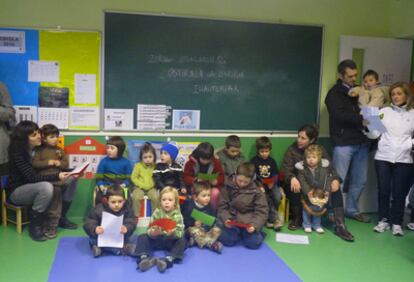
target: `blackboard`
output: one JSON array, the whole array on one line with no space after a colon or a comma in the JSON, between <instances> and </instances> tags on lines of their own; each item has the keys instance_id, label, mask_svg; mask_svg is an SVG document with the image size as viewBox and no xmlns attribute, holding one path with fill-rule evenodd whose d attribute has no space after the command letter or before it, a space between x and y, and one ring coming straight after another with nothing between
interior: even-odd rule
<instances>
[{"instance_id":1,"label":"blackboard","mask_svg":"<svg viewBox=\"0 0 414 282\"><path fill-rule=\"evenodd\" d=\"M246 130L275 131L296 130L301 124L317 122L318 116L323 33L323 27L196 18L105 12L104 57L104 108L136 108L136 104L160 104L170 106L174 109L186 109L201 110L200 130Z\"/></svg>"}]
</instances>

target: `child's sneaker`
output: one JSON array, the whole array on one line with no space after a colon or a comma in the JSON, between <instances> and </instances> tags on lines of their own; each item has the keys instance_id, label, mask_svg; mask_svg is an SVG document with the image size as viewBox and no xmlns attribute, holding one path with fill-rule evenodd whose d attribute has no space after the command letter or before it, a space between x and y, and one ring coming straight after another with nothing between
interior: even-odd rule
<instances>
[{"instance_id":1,"label":"child's sneaker","mask_svg":"<svg viewBox=\"0 0 414 282\"><path fill-rule=\"evenodd\" d=\"M161 273L166 272L164 271L168 268L171 268L173 266L173 262L172 262L166 258L162 258L160 259L156 259L156 263L158 271Z\"/></svg>"},{"instance_id":2,"label":"child's sneaker","mask_svg":"<svg viewBox=\"0 0 414 282\"><path fill-rule=\"evenodd\" d=\"M402 231L402 226L400 225L392 225L392 234L395 236L403 236L404 234L403 229Z\"/></svg>"},{"instance_id":3,"label":"child's sneaker","mask_svg":"<svg viewBox=\"0 0 414 282\"><path fill-rule=\"evenodd\" d=\"M44 236L49 239L53 239L57 237L57 227L52 226L48 226L45 230L44 232Z\"/></svg>"},{"instance_id":4,"label":"child's sneaker","mask_svg":"<svg viewBox=\"0 0 414 282\"><path fill-rule=\"evenodd\" d=\"M266 227L269 228L273 228L274 226L273 222L266 222Z\"/></svg>"},{"instance_id":5,"label":"child's sneaker","mask_svg":"<svg viewBox=\"0 0 414 282\"><path fill-rule=\"evenodd\" d=\"M381 219L378 223L373 229L375 232L382 233L385 231L390 229L390 224L389 224L387 219L386 218L382 218L384 219Z\"/></svg>"},{"instance_id":6,"label":"child's sneaker","mask_svg":"<svg viewBox=\"0 0 414 282\"><path fill-rule=\"evenodd\" d=\"M196 243L194 238L192 237L190 237L187 242L187 246L190 247L194 246Z\"/></svg>"},{"instance_id":7,"label":"child's sneaker","mask_svg":"<svg viewBox=\"0 0 414 282\"><path fill-rule=\"evenodd\" d=\"M410 230L414 231L414 222L411 222L407 224L407 228Z\"/></svg>"},{"instance_id":8,"label":"child's sneaker","mask_svg":"<svg viewBox=\"0 0 414 282\"><path fill-rule=\"evenodd\" d=\"M96 245L93 245L92 247L92 251L93 255L95 258L101 256L102 254L102 249Z\"/></svg>"},{"instance_id":9,"label":"child's sneaker","mask_svg":"<svg viewBox=\"0 0 414 282\"><path fill-rule=\"evenodd\" d=\"M324 234L324 229L322 227L318 227L314 229L316 230L315 231L319 234Z\"/></svg>"},{"instance_id":10,"label":"child's sneaker","mask_svg":"<svg viewBox=\"0 0 414 282\"><path fill-rule=\"evenodd\" d=\"M219 254L221 254L222 253L223 245L221 242L217 241L213 243L210 247L210 249Z\"/></svg>"},{"instance_id":11,"label":"child's sneaker","mask_svg":"<svg viewBox=\"0 0 414 282\"><path fill-rule=\"evenodd\" d=\"M276 231L280 231L283 226L283 224L281 220L277 219L276 219L274 223L274 230Z\"/></svg>"},{"instance_id":12,"label":"child's sneaker","mask_svg":"<svg viewBox=\"0 0 414 282\"><path fill-rule=\"evenodd\" d=\"M143 272L147 271L149 269L156 264L156 259L155 259L152 257L148 257L141 259L138 265L138 269L142 271Z\"/></svg>"},{"instance_id":13,"label":"child's sneaker","mask_svg":"<svg viewBox=\"0 0 414 282\"><path fill-rule=\"evenodd\" d=\"M304 227L305 234L306 233L311 233L312 231L311 227Z\"/></svg>"}]
</instances>

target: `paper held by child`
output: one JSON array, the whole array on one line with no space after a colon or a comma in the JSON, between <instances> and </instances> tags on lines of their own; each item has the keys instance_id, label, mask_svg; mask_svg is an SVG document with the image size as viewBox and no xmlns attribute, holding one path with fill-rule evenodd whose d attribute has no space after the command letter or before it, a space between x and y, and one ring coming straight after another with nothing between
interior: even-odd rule
<instances>
[{"instance_id":1,"label":"paper held by child","mask_svg":"<svg viewBox=\"0 0 414 282\"><path fill-rule=\"evenodd\" d=\"M196 209L193 209L191 213L191 217L195 220L197 220L203 223L204 225L211 226L213 225L216 219L215 217L208 214L200 211Z\"/></svg>"},{"instance_id":2,"label":"paper held by child","mask_svg":"<svg viewBox=\"0 0 414 282\"><path fill-rule=\"evenodd\" d=\"M89 165L90 163L88 162L86 162L76 167L71 171L69 175L78 175L83 173Z\"/></svg>"},{"instance_id":3,"label":"paper held by child","mask_svg":"<svg viewBox=\"0 0 414 282\"><path fill-rule=\"evenodd\" d=\"M166 218L162 218L157 220L156 220L152 222L149 226L150 227L158 227L164 231L167 232L172 231L176 226L176 222L170 219Z\"/></svg>"},{"instance_id":4,"label":"paper held by child","mask_svg":"<svg viewBox=\"0 0 414 282\"><path fill-rule=\"evenodd\" d=\"M101 225L105 231L103 233L98 235L98 247L107 247L122 248L124 244L124 236L121 232L121 228L123 223L124 216L116 216L107 212L102 212L102 220Z\"/></svg>"},{"instance_id":5,"label":"paper held by child","mask_svg":"<svg viewBox=\"0 0 414 282\"><path fill-rule=\"evenodd\" d=\"M230 220L228 223L229 225L242 228L248 228L252 226L251 224L243 223L233 220Z\"/></svg>"},{"instance_id":6,"label":"paper held by child","mask_svg":"<svg viewBox=\"0 0 414 282\"><path fill-rule=\"evenodd\" d=\"M218 177L218 173L214 173L210 174L208 173L198 173L197 175L197 179L202 180L208 181L211 180L216 180Z\"/></svg>"}]
</instances>

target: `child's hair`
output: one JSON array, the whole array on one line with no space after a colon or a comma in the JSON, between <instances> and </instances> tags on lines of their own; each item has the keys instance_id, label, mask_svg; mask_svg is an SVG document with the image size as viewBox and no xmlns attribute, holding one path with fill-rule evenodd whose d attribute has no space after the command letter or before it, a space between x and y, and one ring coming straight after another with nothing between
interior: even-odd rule
<instances>
[{"instance_id":1,"label":"child's hair","mask_svg":"<svg viewBox=\"0 0 414 282\"><path fill-rule=\"evenodd\" d=\"M268 137L264 136L263 136L256 139L256 148L257 152L262 149L267 149L272 150L272 145L271 141Z\"/></svg>"},{"instance_id":2,"label":"child's hair","mask_svg":"<svg viewBox=\"0 0 414 282\"><path fill-rule=\"evenodd\" d=\"M192 190L192 194L196 196L197 196L203 191L209 190L211 189L210 185L206 182L197 182L193 184Z\"/></svg>"},{"instance_id":3,"label":"child's hair","mask_svg":"<svg viewBox=\"0 0 414 282\"><path fill-rule=\"evenodd\" d=\"M304 154L305 158L309 155L316 155L319 161L321 160L322 156L322 150L320 146L315 144L311 144L313 145L310 145L305 149Z\"/></svg>"},{"instance_id":4,"label":"child's hair","mask_svg":"<svg viewBox=\"0 0 414 282\"><path fill-rule=\"evenodd\" d=\"M170 186L165 186L160 192L159 199L160 207L161 209L161 200L163 195L167 193L172 193L174 197L175 201L174 207L177 209L179 208L179 197L178 192L174 187Z\"/></svg>"},{"instance_id":5,"label":"child's hair","mask_svg":"<svg viewBox=\"0 0 414 282\"><path fill-rule=\"evenodd\" d=\"M254 164L247 162L243 162L245 163L240 164L237 169L236 174L237 175L242 175L248 178L252 178L254 177L256 172Z\"/></svg>"},{"instance_id":6,"label":"child's hair","mask_svg":"<svg viewBox=\"0 0 414 282\"><path fill-rule=\"evenodd\" d=\"M231 147L240 148L241 148L241 143L240 138L236 135L230 135L226 138L225 142L225 146L227 149Z\"/></svg>"},{"instance_id":7,"label":"child's hair","mask_svg":"<svg viewBox=\"0 0 414 282\"><path fill-rule=\"evenodd\" d=\"M156 153L155 149L150 143L146 142L142 147L140 151L140 155L139 156L141 161L142 161L143 155L149 152L154 156L154 163L156 160Z\"/></svg>"},{"instance_id":8,"label":"child's hair","mask_svg":"<svg viewBox=\"0 0 414 282\"><path fill-rule=\"evenodd\" d=\"M58 128L55 125L51 124L46 124L42 126L40 130L42 134L42 137L45 138L48 136L53 135L59 136L60 133Z\"/></svg>"},{"instance_id":9,"label":"child's hair","mask_svg":"<svg viewBox=\"0 0 414 282\"><path fill-rule=\"evenodd\" d=\"M31 121L26 120L19 123L18 123L14 129L12 134L11 135L10 141L9 152L16 151L14 150L23 151L28 151L29 149L29 135L30 135L36 131L40 129L39 128L37 124Z\"/></svg>"},{"instance_id":10,"label":"child's hair","mask_svg":"<svg viewBox=\"0 0 414 282\"><path fill-rule=\"evenodd\" d=\"M363 75L363 79L365 79L365 77L370 76L374 76L375 80L379 81L377 80L379 80L379 76L377 72L371 69L367 70Z\"/></svg>"},{"instance_id":11,"label":"child's hair","mask_svg":"<svg viewBox=\"0 0 414 282\"><path fill-rule=\"evenodd\" d=\"M108 145L112 145L116 147L117 147L118 151L118 155L117 156L118 158L122 156L125 150L126 146L126 145L123 139L119 136L113 136L109 138L106 144Z\"/></svg>"},{"instance_id":12,"label":"child's hair","mask_svg":"<svg viewBox=\"0 0 414 282\"><path fill-rule=\"evenodd\" d=\"M106 195L108 199L112 196L119 196L125 199L125 196L124 189L118 185L114 184L115 185L111 185L108 189Z\"/></svg>"},{"instance_id":13,"label":"child's hair","mask_svg":"<svg viewBox=\"0 0 414 282\"><path fill-rule=\"evenodd\" d=\"M192 156L198 160L200 160L200 158L205 159L212 159L214 156L214 147L208 142L202 142L204 143L200 143L192 153Z\"/></svg>"},{"instance_id":14,"label":"child's hair","mask_svg":"<svg viewBox=\"0 0 414 282\"><path fill-rule=\"evenodd\" d=\"M392 91L396 88L401 88L406 96L407 98L406 104L407 110L413 108L413 95L408 84L403 82L397 82L393 84L392 84L389 89L389 97L391 101Z\"/></svg>"}]
</instances>

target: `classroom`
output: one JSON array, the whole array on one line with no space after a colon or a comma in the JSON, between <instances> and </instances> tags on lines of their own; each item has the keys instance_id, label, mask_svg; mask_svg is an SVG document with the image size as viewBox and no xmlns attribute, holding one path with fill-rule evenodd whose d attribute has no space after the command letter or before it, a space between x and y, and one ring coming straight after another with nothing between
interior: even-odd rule
<instances>
[{"instance_id":1,"label":"classroom","mask_svg":"<svg viewBox=\"0 0 414 282\"><path fill-rule=\"evenodd\" d=\"M341 239L335 233L335 226L323 217L324 234L306 233L302 229L291 231L286 221L280 231L264 228L266 235L259 250L249 250L240 246L223 248L221 255L196 248L187 248L183 261L161 275L154 268L145 273L137 270L136 259L106 255L94 259L88 245L88 238L82 226L93 202L98 164L106 155L106 144L113 136L121 136L127 145L124 156L133 164L139 161L140 148L149 140L158 152L169 141L181 149L176 161L182 166L199 143L208 141L216 149L224 148L227 135L240 136L242 151L248 161L256 155L256 139L266 135L272 142L271 154L280 169L286 152L298 137L298 129L305 124L319 124L319 142L332 158L334 147L331 142L330 129L331 110L326 103L327 94L338 79L338 63L351 58L358 67L357 84L364 84L363 73L371 67L379 72L379 81L386 85L401 81L412 84L414 80L414 1L408 0L255 0L216 0L202 1L180 0L103 1L1 0L0 19L0 82L7 86L19 121L35 115L37 124L55 123L59 128L71 168L88 161L89 166L76 185L76 190L67 217L78 225L77 229L58 229L57 238L37 243L30 238L27 225L19 235L13 223L0 227L0 281L102 281L132 279L182 281L193 275L201 274L197 279L201 281L367 281L413 281L414 232L405 227L409 219L409 208L404 215L404 236L393 236L391 232L372 232L378 221L378 191L373 150L369 154L366 186L359 199L359 210L371 218L369 224L345 217L346 227L356 239L351 242ZM310 244L290 244L276 241L277 233L306 236ZM18 45L24 49L9 51Z\"/></svg>"}]
</instances>

